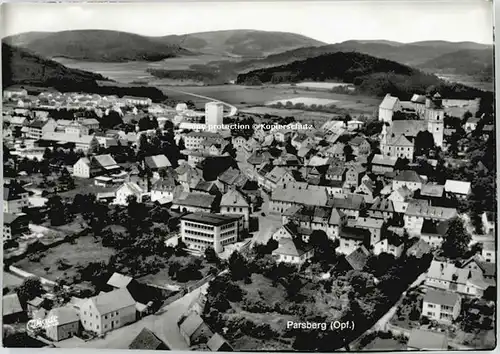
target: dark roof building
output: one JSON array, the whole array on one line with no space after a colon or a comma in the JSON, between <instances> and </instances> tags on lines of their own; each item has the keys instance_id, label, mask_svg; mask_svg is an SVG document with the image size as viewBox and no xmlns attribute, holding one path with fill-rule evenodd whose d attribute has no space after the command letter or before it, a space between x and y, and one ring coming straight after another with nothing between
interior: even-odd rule
<instances>
[{"instance_id":1,"label":"dark roof building","mask_svg":"<svg viewBox=\"0 0 500 354\"><path fill-rule=\"evenodd\" d=\"M229 216L216 214L204 213L192 213L181 217L181 220L191 221L215 226L219 226L224 225L228 223L238 221L240 217L233 216Z\"/></svg>"},{"instance_id":2,"label":"dark roof building","mask_svg":"<svg viewBox=\"0 0 500 354\"><path fill-rule=\"evenodd\" d=\"M346 255L346 260L349 264L354 270L362 270L366 264L370 255L370 253L366 248L364 245L362 245L354 251L347 256Z\"/></svg>"},{"instance_id":3,"label":"dark roof building","mask_svg":"<svg viewBox=\"0 0 500 354\"><path fill-rule=\"evenodd\" d=\"M129 346L129 349L150 350L170 350L170 348L151 331L147 328L143 328L142 330L136 337Z\"/></svg>"},{"instance_id":4,"label":"dark roof building","mask_svg":"<svg viewBox=\"0 0 500 354\"><path fill-rule=\"evenodd\" d=\"M207 345L211 351L213 351L218 352L216 351L225 352L231 352L234 350L233 349L229 344L222 336L217 333L215 333L210 339L207 344Z\"/></svg>"}]
</instances>

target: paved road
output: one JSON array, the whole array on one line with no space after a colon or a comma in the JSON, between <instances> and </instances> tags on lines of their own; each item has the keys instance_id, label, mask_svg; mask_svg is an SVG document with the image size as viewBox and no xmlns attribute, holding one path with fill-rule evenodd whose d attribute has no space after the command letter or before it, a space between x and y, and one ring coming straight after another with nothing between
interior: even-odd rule
<instances>
[{"instance_id":1,"label":"paved road","mask_svg":"<svg viewBox=\"0 0 500 354\"><path fill-rule=\"evenodd\" d=\"M191 303L208 287L207 283L174 302L164 307L160 313L147 316L139 321L108 333L105 338L90 341L79 344L78 347L87 348L128 349L129 345L138 334L145 328L152 330L158 337L164 341L174 350L188 350L189 347L182 337L177 327L177 323L180 318L188 308ZM58 346L68 348L75 346L75 341L69 341L68 343L58 342Z\"/></svg>"},{"instance_id":2,"label":"paved road","mask_svg":"<svg viewBox=\"0 0 500 354\"><path fill-rule=\"evenodd\" d=\"M253 234L252 240L252 244L259 243L266 244L272 235L272 233L278 229L282 224L281 215L273 214L269 213L269 198L268 193L262 192L263 202L261 210L254 216L258 216L259 224L259 230ZM265 216L262 216L262 213L265 213Z\"/></svg>"},{"instance_id":3,"label":"paved road","mask_svg":"<svg viewBox=\"0 0 500 354\"><path fill-rule=\"evenodd\" d=\"M179 90L165 87L162 87L162 90L165 90L184 94L208 100L209 101L219 102L223 104L228 107L230 111L226 116L227 117L231 117L237 114L238 110L236 107L226 102L225 102L209 97L193 93Z\"/></svg>"}]
</instances>

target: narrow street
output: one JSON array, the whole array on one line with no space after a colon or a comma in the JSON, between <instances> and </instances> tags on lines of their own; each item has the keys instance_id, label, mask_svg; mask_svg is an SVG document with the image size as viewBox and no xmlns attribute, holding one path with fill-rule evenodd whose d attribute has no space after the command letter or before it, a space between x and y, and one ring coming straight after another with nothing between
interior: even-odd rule
<instances>
[{"instance_id":1,"label":"narrow street","mask_svg":"<svg viewBox=\"0 0 500 354\"><path fill-rule=\"evenodd\" d=\"M281 215L273 214L269 213L269 203L270 199L268 193L262 192L263 203L260 211L254 215L258 218L259 224L259 229L253 234L252 241L252 245L256 243L266 244L272 235L272 233L278 229L282 224L281 219ZM261 214L264 213L264 215Z\"/></svg>"},{"instance_id":2,"label":"narrow street","mask_svg":"<svg viewBox=\"0 0 500 354\"><path fill-rule=\"evenodd\" d=\"M83 348L98 348L121 349L128 349L129 345L142 330L143 328L147 328L151 330L173 350L188 350L189 347L181 335L178 328L177 323L180 318L188 308L191 303L203 292L209 287L207 283L170 304L166 306L157 314L150 315L136 322L108 333L104 338L92 340L87 342L79 342L77 346ZM70 348L75 347L75 341L71 340L58 342L57 346L61 348Z\"/></svg>"}]
</instances>

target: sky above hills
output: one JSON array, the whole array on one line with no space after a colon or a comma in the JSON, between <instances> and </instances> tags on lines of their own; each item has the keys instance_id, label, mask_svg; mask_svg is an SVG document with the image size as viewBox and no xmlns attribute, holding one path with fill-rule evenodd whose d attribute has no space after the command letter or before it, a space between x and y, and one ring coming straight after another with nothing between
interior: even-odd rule
<instances>
[{"instance_id":1,"label":"sky above hills","mask_svg":"<svg viewBox=\"0 0 500 354\"><path fill-rule=\"evenodd\" d=\"M2 37L29 31L57 31L77 29L106 29L123 31L152 36L235 29L249 29L290 32L301 34L328 43L335 43L353 39L374 40L384 39L406 43L427 40L468 41L491 44L493 40L492 29L492 3L484 0L424 0L404 1L396 0L374 1L355 1L351 0L335 1L197 1L187 1L180 2L109 4L37 4L31 3L3 4L1 21Z\"/></svg>"}]
</instances>

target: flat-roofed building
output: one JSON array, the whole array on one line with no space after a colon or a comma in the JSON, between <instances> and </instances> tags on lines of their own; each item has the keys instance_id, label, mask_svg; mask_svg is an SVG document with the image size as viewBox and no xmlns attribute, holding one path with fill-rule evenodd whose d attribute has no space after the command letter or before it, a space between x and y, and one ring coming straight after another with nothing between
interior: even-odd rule
<instances>
[{"instance_id":1,"label":"flat-roofed building","mask_svg":"<svg viewBox=\"0 0 500 354\"><path fill-rule=\"evenodd\" d=\"M197 212L181 217L181 233L182 241L191 249L203 251L208 247L212 247L217 252L222 252L225 245L231 244L237 242L239 231L239 221L240 217L213 214Z\"/></svg>"}]
</instances>

